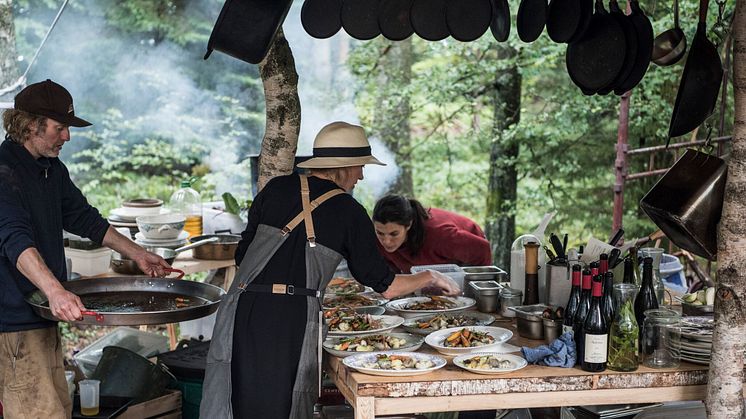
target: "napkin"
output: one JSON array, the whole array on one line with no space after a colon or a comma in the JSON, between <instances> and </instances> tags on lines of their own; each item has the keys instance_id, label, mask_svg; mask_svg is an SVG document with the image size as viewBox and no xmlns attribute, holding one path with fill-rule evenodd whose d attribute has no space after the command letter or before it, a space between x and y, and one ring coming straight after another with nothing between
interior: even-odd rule
<instances>
[{"instance_id":1,"label":"napkin","mask_svg":"<svg viewBox=\"0 0 746 419\"><path fill-rule=\"evenodd\" d=\"M570 368L575 365L577 357L576 348L572 331L567 331L548 345L542 345L535 348L526 347L522 347L521 351L525 359L532 364L566 368Z\"/></svg>"}]
</instances>

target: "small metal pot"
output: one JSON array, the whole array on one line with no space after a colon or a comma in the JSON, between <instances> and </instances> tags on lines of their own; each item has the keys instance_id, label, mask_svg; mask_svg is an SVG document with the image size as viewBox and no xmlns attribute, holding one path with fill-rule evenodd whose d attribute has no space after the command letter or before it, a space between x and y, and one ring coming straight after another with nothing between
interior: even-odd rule
<instances>
[{"instance_id":1,"label":"small metal pot","mask_svg":"<svg viewBox=\"0 0 746 419\"><path fill-rule=\"evenodd\" d=\"M217 237L208 237L203 240L196 240L191 244L174 249L155 247L145 247L145 249L160 256L170 265L172 265L178 253L191 249L197 249L202 246L218 241ZM112 258L110 264L113 271L118 273L130 275L141 275L145 274L140 269L135 261L128 258L117 252L113 252ZM194 238L198 239L199 237Z\"/></svg>"},{"instance_id":2,"label":"small metal pot","mask_svg":"<svg viewBox=\"0 0 746 419\"><path fill-rule=\"evenodd\" d=\"M212 238L217 238L217 241L195 248L192 253L194 258L208 260L227 260L234 259L237 247L241 237L240 235L217 234L219 235L208 235L196 236L191 239L193 241L199 241Z\"/></svg>"}]
</instances>

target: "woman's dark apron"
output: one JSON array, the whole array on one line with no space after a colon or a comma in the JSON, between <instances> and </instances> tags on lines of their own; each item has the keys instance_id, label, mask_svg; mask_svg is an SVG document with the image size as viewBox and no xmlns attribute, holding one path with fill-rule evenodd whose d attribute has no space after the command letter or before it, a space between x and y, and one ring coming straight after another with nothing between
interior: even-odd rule
<instances>
[{"instance_id":1,"label":"woman's dark apron","mask_svg":"<svg viewBox=\"0 0 746 419\"><path fill-rule=\"evenodd\" d=\"M259 224L254 238L249 246L238 270L236 278L220 304L209 350L199 417L207 419L220 418L233 418L231 399L232 386L231 379L231 368L235 315L240 296L263 269L271 258L285 241L291 231L304 221L307 239L305 250L306 272L306 290L323 290L329 282L343 257L338 252L316 243L311 212L328 199L344 192L340 189L331 190L310 202L309 195L308 178L300 175L303 210L282 229L263 224ZM307 316L302 349L294 384L290 418L310 418L320 390L322 341L326 332L321 319L320 291L307 298ZM271 293L293 294L293 287L282 284L272 284ZM303 298L298 295L289 298Z\"/></svg>"}]
</instances>

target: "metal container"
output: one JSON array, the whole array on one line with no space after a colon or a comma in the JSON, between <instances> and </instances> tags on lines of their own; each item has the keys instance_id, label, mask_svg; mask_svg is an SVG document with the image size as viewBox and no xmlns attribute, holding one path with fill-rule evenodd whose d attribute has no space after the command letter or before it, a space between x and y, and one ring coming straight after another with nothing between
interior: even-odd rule
<instances>
[{"instance_id":1,"label":"metal container","mask_svg":"<svg viewBox=\"0 0 746 419\"><path fill-rule=\"evenodd\" d=\"M472 266L468 267L463 267L464 277L464 296L474 298L474 291L469 286L470 281L486 281L507 282L508 279L507 272L495 266Z\"/></svg>"},{"instance_id":2,"label":"metal container","mask_svg":"<svg viewBox=\"0 0 746 419\"><path fill-rule=\"evenodd\" d=\"M545 309L550 307L543 304L536 304L534 305L530 305L511 307L510 309L515 312L517 320L517 329L520 336L532 339L537 339L539 340L544 338L544 328L542 314Z\"/></svg>"},{"instance_id":3,"label":"metal container","mask_svg":"<svg viewBox=\"0 0 746 419\"><path fill-rule=\"evenodd\" d=\"M477 308L480 312L491 313L497 311L499 304L499 295L502 287L495 281L492 280L488 281L473 281L469 283L469 287L473 290L477 303Z\"/></svg>"},{"instance_id":4,"label":"metal container","mask_svg":"<svg viewBox=\"0 0 746 419\"><path fill-rule=\"evenodd\" d=\"M562 332L563 320L555 320L544 318L542 318L544 338L546 343L549 344L555 340L560 336Z\"/></svg>"},{"instance_id":5,"label":"metal container","mask_svg":"<svg viewBox=\"0 0 746 419\"><path fill-rule=\"evenodd\" d=\"M217 235L204 235L192 237L190 240L194 242L214 237L218 237L218 241L213 243L209 243L193 249L192 254L194 258L206 260L227 260L234 259L235 255L241 236L239 235L234 235L221 234Z\"/></svg>"},{"instance_id":6,"label":"metal container","mask_svg":"<svg viewBox=\"0 0 746 419\"><path fill-rule=\"evenodd\" d=\"M515 313L509 308L520 306L522 302L522 291L517 289L506 287L501 290L500 295L500 305L501 309L500 314L504 317L515 317Z\"/></svg>"}]
</instances>

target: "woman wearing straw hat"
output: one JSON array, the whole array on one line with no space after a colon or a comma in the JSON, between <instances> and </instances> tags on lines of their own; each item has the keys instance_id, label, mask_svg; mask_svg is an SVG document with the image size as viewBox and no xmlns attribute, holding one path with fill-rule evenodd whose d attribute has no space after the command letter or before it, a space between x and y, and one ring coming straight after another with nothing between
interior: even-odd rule
<instances>
[{"instance_id":1,"label":"woman wearing straw hat","mask_svg":"<svg viewBox=\"0 0 746 419\"><path fill-rule=\"evenodd\" d=\"M321 292L329 282L342 258L347 260L350 271L357 280L389 298L407 294L423 287L437 287L450 296L460 292L457 285L444 275L430 271L412 275L394 275L376 248L377 241L372 224L364 208L349 193L363 176L363 165L368 164L384 165L372 155L369 143L361 127L342 122L335 122L323 127L314 140L313 157L297 166L310 170L307 175L293 174L272 179L256 197L249 211L249 220L236 254L236 261L240 266L236 279L221 303L209 352L201 408L202 418L310 418L319 394L321 341Z\"/></svg>"}]
</instances>

